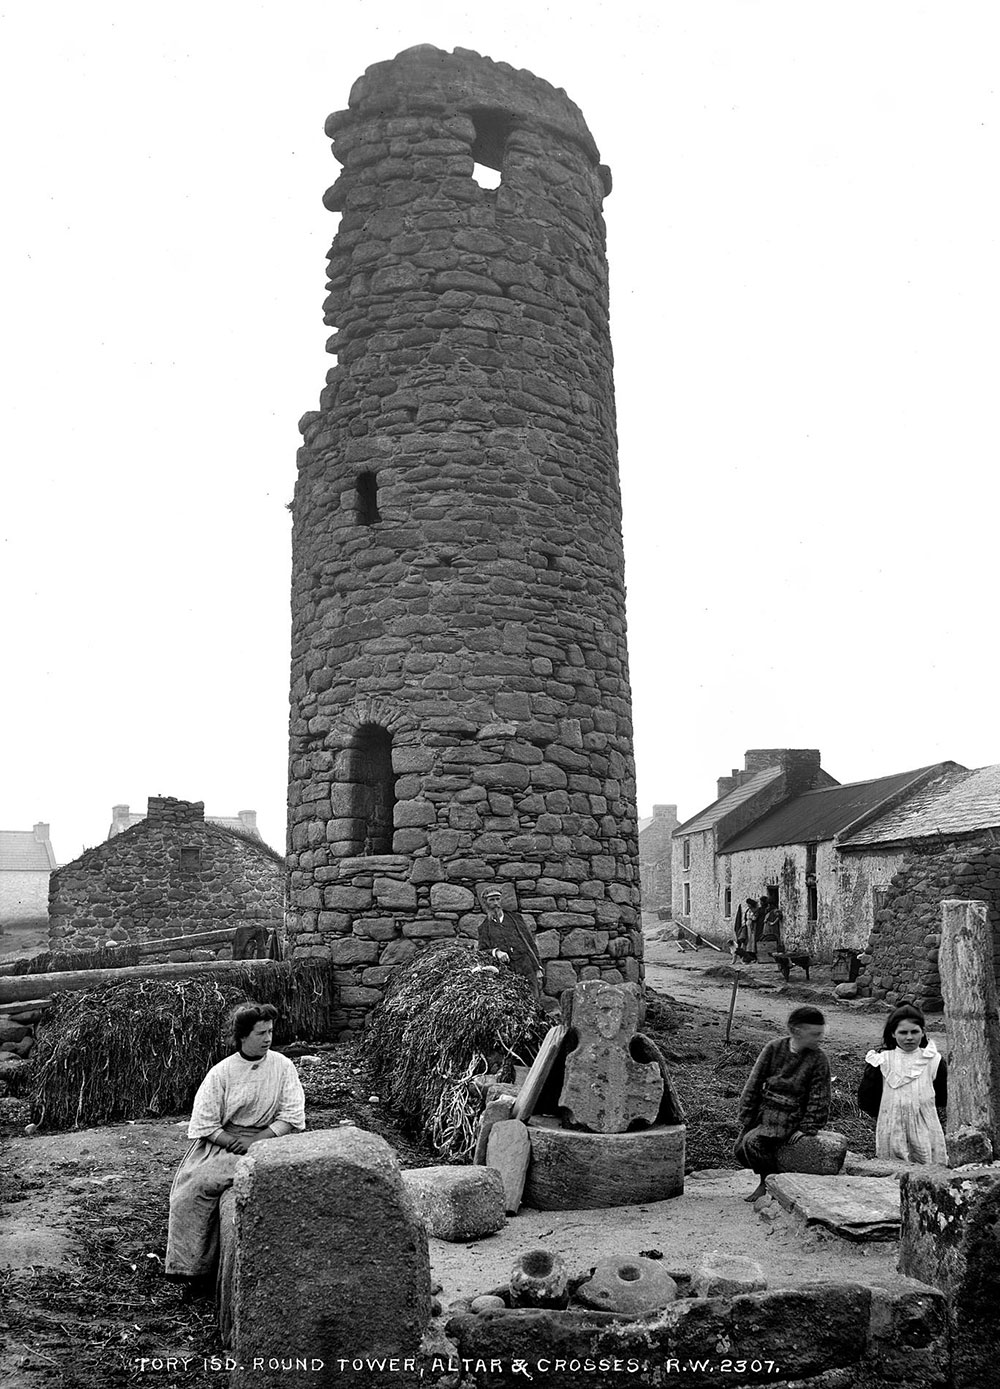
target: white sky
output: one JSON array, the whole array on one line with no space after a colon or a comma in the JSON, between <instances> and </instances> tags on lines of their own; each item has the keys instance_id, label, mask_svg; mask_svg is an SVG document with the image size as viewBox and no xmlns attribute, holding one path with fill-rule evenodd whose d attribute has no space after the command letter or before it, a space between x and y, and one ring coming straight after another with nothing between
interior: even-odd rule
<instances>
[{"instance_id":1,"label":"white sky","mask_svg":"<svg viewBox=\"0 0 1000 1389\"><path fill-rule=\"evenodd\" d=\"M0 711L0 829L49 821L60 862L104 838L115 802L143 811L149 793L203 799L210 814L255 807L266 839L283 848L287 718L290 516L299 416L315 407L330 359L324 352L325 257L335 226L320 197L338 173L322 125L366 67L418 42L472 48L562 85L581 108L616 183L607 204L640 810L675 801L684 819L714 798L715 781L752 746L816 746L838 780L865 779L950 757L970 766L1000 761L994 682L1000 291L998 45L1000 12L992 1L799 0L468 4L309 0L46 3L17 0L0 8L3 318Z\"/></svg>"}]
</instances>

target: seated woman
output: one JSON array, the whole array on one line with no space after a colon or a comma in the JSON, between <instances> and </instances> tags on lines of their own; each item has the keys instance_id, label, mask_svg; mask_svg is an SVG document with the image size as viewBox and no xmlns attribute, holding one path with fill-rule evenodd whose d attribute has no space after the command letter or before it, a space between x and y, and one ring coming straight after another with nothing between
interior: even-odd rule
<instances>
[{"instance_id":1,"label":"seated woman","mask_svg":"<svg viewBox=\"0 0 1000 1389\"><path fill-rule=\"evenodd\" d=\"M214 1276L218 1255L218 1208L220 1196L232 1184L238 1160L254 1143L305 1130L304 1095L294 1063L280 1053L270 1051L276 1007L249 1003L236 1009L232 1021L232 1038L237 1051L210 1069L196 1094L187 1135L193 1140L176 1172L171 1190L165 1274L172 1279L205 1281Z\"/></svg>"},{"instance_id":2,"label":"seated woman","mask_svg":"<svg viewBox=\"0 0 1000 1389\"><path fill-rule=\"evenodd\" d=\"M759 1175L758 1187L745 1200L752 1202L766 1193L765 1177L780 1170L775 1153L783 1146L818 1133L828 1121L831 1098L830 1065L820 1047L825 1033L825 1018L817 1008L806 1005L793 1009L787 1020L788 1036L766 1044L756 1061L742 1093L739 1106L740 1136L734 1148L736 1159Z\"/></svg>"},{"instance_id":3,"label":"seated woman","mask_svg":"<svg viewBox=\"0 0 1000 1389\"><path fill-rule=\"evenodd\" d=\"M932 1039L926 1038L924 1014L912 1004L903 1004L890 1014L884 1027L881 1050L869 1050L858 1093L858 1105L876 1121L876 1157L916 1164L947 1164L944 1132L939 1114L947 1105L947 1064Z\"/></svg>"}]
</instances>

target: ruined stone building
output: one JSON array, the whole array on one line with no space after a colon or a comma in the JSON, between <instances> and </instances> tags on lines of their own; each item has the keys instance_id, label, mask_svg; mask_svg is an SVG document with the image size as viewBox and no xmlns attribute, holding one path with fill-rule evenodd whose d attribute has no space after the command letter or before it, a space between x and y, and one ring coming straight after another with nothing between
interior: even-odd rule
<instances>
[{"instance_id":1,"label":"ruined stone building","mask_svg":"<svg viewBox=\"0 0 1000 1389\"><path fill-rule=\"evenodd\" d=\"M51 948L63 951L85 950L105 945L108 941L136 943L255 922L274 928L282 924L285 876L283 859L253 831L229 828L205 820L203 803L150 796L145 817L52 873L48 903Z\"/></svg>"},{"instance_id":2,"label":"ruined stone building","mask_svg":"<svg viewBox=\"0 0 1000 1389\"><path fill-rule=\"evenodd\" d=\"M668 911L672 905L672 835L678 824L677 805L654 805L652 818L640 822L638 839L643 911Z\"/></svg>"},{"instance_id":3,"label":"ruined stone building","mask_svg":"<svg viewBox=\"0 0 1000 1389\"><path fill-rule=\"evenodd\" d=\"M38 821L30 831L0 831L0 925L40 918L43 925L47 910L50 874L56 868L56 860L50 840L50 825Z\"/></svg>"},{"instance_id":4,"label":"ruined stone building","mask_svg":"<svg viewBox=\"0 0 1000 1389\"><path fill-rule=\"evenodd\" d=\"M1000 978L1000 766L969 770L951 761L844 786L832 782L796 791L796 778L808 776L808 760L819 754L796 751L797 770L790 785L778 759L786 750L749 751L745 771L720 781L721 798L674 831L674 915L692 930L720 943L730 941L736 908L749 897L767 897L782 909L784 943L828 960L839 949L860 955L859 992L895 1003L906 998L932 1010L941 1006L938 966L942 902L952 897L986 901L995 932L997 969Z\"/></svg>"},{"instance_id":5,"label":"ruined stone building","mask_svg":"<svg viewBox=\"0 0 1000 1389\"><path fill-rule=\"evenodd\" d=\"M551 994L581 978L640 979L639 874L603 201L611 180L580 112L561 89L468 51L418 47L368 69L326 127L343 170L325 202L342 216L329 259L329 350L337 357L316 411L304 416L294 504L289 812L290 929L297 957L329 957L340 967L342 1021L358 1026L394 971L432 939L473 932L482 884L497 880L535 927ZM480 186L477 165L499 173L498 187Z\"/></svg>"}]
</instances>

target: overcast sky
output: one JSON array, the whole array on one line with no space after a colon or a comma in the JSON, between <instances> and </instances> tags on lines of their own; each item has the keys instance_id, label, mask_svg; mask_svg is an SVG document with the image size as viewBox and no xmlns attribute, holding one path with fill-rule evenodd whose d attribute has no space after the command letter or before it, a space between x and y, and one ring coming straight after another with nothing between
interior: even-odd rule
<instances>
[{"instance_id":1,"label":"overcast sky","mask_svg":"<svg viewBox=\"0 0 1000 1389\"><path fill-rule=\"evenodd\" d=\"M841 782L883 775L950 757L971 767L1000 761L994 677L1000 292L998 10L994 3L743 2L412 4L305 0L46 3L15 0L0 11L3 194L2 575L0 829L48 821L61 863L105 837L115 802L143 811L149 793L203 799L210 814L256 808L265 838L284 847L291 519L298 417L315 407L328 365L322 316L326 254L336 224L320 199L338 173L322 125L366 67L419 42L472 48L562 85L581 108L615 180L605 208L608 231L640 811L675 801L683 819L714 798L715 779L754 746L815 746Z\"/></svg>"}]
</instances>

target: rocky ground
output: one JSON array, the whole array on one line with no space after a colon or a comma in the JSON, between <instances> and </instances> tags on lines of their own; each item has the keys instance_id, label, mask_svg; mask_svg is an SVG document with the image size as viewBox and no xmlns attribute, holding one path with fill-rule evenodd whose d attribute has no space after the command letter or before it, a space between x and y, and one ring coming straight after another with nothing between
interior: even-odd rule
<instances>
[{"instance_id":1,"label":"rocky ground","mask_svg":"<svg viewBox=\"0 0 1000 1389\"><path fill-rule=\"evenodd\" d=\"M0 1389L92 1389L150 1382L150 1370L141 1368L142 1357L189 1356L194 1361L176 1383L190 1389L220 1382L201 1362L218 1349L211 1301L191 1300L163 1278L168 1185L186 1144L184 1117L174 1116L77 1132L25 1135L20 1129L26 1116L8 1102L0 1235L5 1249L0 1320L8 1342L0 1364ZM646 1028L666 1054L688 1116L688 1170L731 1168L738 1094L758 1048L774 1034L774 1024L738 1013L729 1045L724 1042L725 1013L650 992ZM367 1082L358 1049L346 1044L314 1051L315 1060L300 1060L313 1129L349 1122L383 1135L396 1150L404 1167L428 1165L436 1159L417 1136L399 1132ZM775 1235L739 1199L748 1176L735 1174L719 1189L691 1184L702 1199L686 1202L685 1239L695 1247L717 1236L723 1222L740 1245L756 1229L762 1246ZM852 1103L861 1064L857 1048L838 1046L830 1052L836 1077L834 1121L857 1151L871 1152L872 1127ZM435 1271L454 1292L466 1292L477 1277L492 1285L495 1260L488 1249L485 1263L450 1264L446 1246L435 1253ZM665 1243L661 1212L655 1206L628 1231L641 1248ZM529 1212L511 1223L503 1244L540 1238L542 1222L551 1234L556 1222ZM602 1238L597 1227L589 1233L575 1212L572 1252L584 1259L586 1242ZM793 1270L801 1241L785 1239L785 1262ZM169 1371L156 1376L157 1389L173 1389ZM765 991L748 989L743 999L765 996ZM824 1271L829 1275L831 1253L823 1252ZM694 983L690 965L680 982Z\"/></svg>"}]
</instances>

